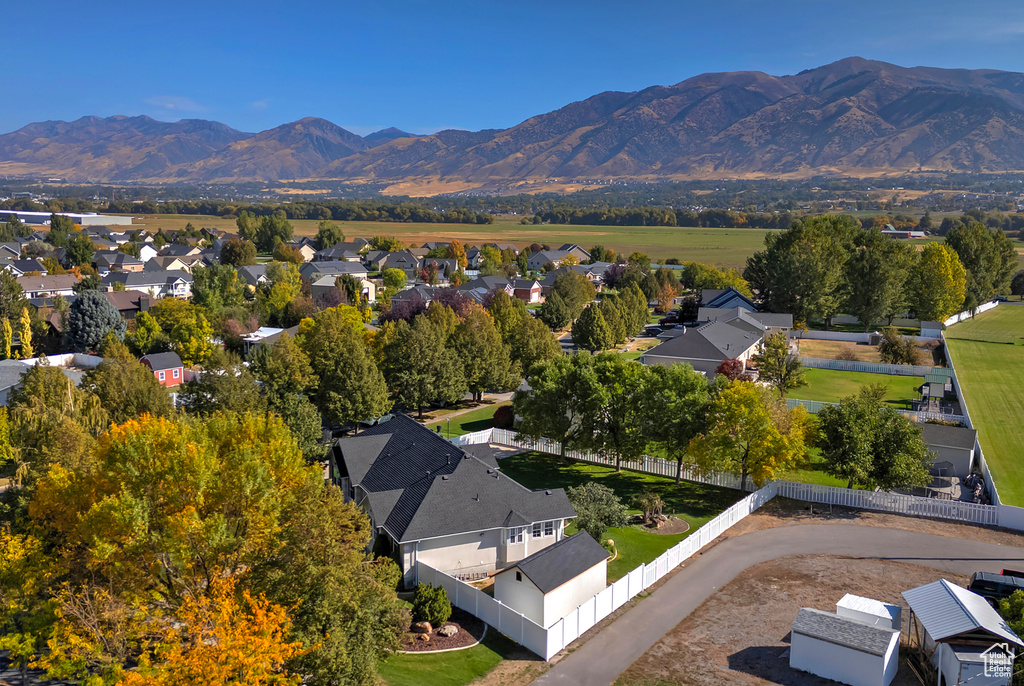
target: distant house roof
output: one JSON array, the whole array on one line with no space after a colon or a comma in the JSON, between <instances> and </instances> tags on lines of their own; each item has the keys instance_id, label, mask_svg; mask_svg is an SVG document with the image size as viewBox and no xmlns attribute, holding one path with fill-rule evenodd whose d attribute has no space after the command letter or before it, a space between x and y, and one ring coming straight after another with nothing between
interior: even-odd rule
<instances>
[{"instance_id":1,"label":"distant house roof","mask_svg":"<svg viewBox=\"0 0 1024 686\"><path fill-rule=\"evenodd\" d=\"M446 440L405 415L399 414L388 420L367 428L358 435L339 440L335 447L339 465L343 465L353 483L370 495L371 506L386 502L386 512L372 511L375 524L384 528L396 541L403 542L503 527L513 514L526 522L571 518L575 515L563 490L531 491Z\"/></svg>"},{"instance_id":2,"label":"distant house roof","mask_svg":"<svg viewBox=\"0 0 1024 686\"><path fill-rule=\"evenodd\" d=\"M729 287L725 289L703 289L701 292L701 299L700 303L702 307L711 308L723 308L740 306L753 311L757 309L753 302L746 296L733 287Z\"/></svg>"},{"instance_id":3,"label":"distant house roof","mask_svg":"<svg viewBox=\"0 0 1024 686\"><path fill-rule=\"evenodd\" d=\"M510 280L504 277L491 275L478 277L458 287L459 290L468 291L482 289L486 292L492 291L498 289L511 289L511 284Z\"/></svg>"},{"instance_id":4,"label":"distant house roof","mask_svg":"<svg viewBox=\"0 0 1024 686\"><path fill-rule=\"evenodd\" d=\"M266 279L267 264L263 264L249 265L238 267L237 270L238 275L250 286L257 286L261 281Z\"/></svg>"},{"instance_id":5,"label":"distant house roof","mask_svg":"<svg viewBox=\"0 0 1024 686\"><path fill-rule=\"evenodd\" d=\"M902 595L930 637L937 642L980 631L987 633L1020 646L1024 644L1007 623L988 603L984 598L944 579L903 592Z\"/></svg>"},{"instance_id":6,"label":"distant house roof","mask_svg":"<svg viewBox=\"0 0 1024 686\"><path fill-rule=\"evenodd\" d=\"M885 655L894 635L899 634L897 630L869 624L833 613L809 608L801 608L792 626L792 633L805 636L880 657Z\"/></svg>"},{"instance_id":7,"label":"distant house roof","mask_svg":"<svg viewBox=\"0 0 1024 686\"><path fill-rule=\"evenodd\" d=\"M948 447L957 449L974 450L977 439L977 431L973 429L935 424L925 423L920 424L922 431L922 437L925 443L930 446Z\"/></svg>"},{"instance_id":8,"label":"distant house roof","mask_svg":"<svg viewBox=\"0 0 1024 686\"><path fill-rule=\"evenodd\" d=\"M738 319L768 327L785 328L793 328L793 318L791 314L756 312L740 306L725 308L719 308L699 307L697 321L706 322L715 320L729 322Z\"/></svg>"},{"instance_id":9,"label":"distant house roof","mask_svg":"<svg viewBox=\"0 0 1024 686\"><path fill-rule=\"evenodd\" d=\"M193 276L187 272L178 270L160 270L146 271L137 272L112 272L102 279L102 283L109 285L116 282L124 283L126 288L140 288L170 285L180 280L190 284L193 282Z\"/></svg>"},{"instance_id":10,"label":"distant house roof","mask_svg":"<svg viewBox=\"0 0 1024 686\"><path fill-rule=\"evenodd\" d=\"M155 353L143 356L140 361L148 362L153 371L158 371L172 369L182 367L183 363L177 353L173 352L165 352L161 353Z\"/></svg>"},{"instance_id":11,"label":"distant house roof","mask_svg":"<svg viewBox=\"0 0 1024 686\"><path fill-rule=\"evenodd\" d=\"M590 569L609 557L609 552L586 532L578 532L559 541L517 562L514 566L527 576L534 585L543 593L548 593Z\"/></svg>"},{"instance_id":12,"label":"distant house roof","mask_svg":"<svg viewBox=\"0 0 1024 686\"><path fill-rule=\"evenodd\" d=\"M31 293L41 291L52 291L69 290L80 281L74 274L64 274L62 275L36 276L23 276L16 279L26 293Z\"/></svg>"},{"instance_id":13,"label":"distant house roof","mask_svg":"<svg viewBox=\"0 0 1024 686\"><path fill-rule=\"evenodd\" d=\"M346 261L342 260L330 260L326 261L309 262L301 265L299 270L303 277L311 281L315 280L321 276L338 276L346 274L354 276L366 276L368 269L359 262Z\"/></svg>"}]
</instances>

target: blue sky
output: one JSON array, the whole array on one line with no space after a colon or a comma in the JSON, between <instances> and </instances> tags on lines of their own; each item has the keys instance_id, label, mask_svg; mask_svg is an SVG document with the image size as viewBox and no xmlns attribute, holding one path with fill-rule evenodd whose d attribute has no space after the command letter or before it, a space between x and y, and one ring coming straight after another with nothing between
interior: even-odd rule
<instances>
[{"instance_id":1,"label":"blue sky","mask_svg":"<svg viewBox=\"0 0 1024 686\"><path fill-rule=\"evenodd\" d=\"M1016 0L958 2L906 0L717 0L713 2L624 0L327 1L250 2L54 2L11 2L4 8L5 46L0 55L6 106L0 109L0 133L34 121L77 118L84 115L145 114L168 121L184 118L214 119L245 131L259 131L306 116L321 116L362 135L390 125L421 134L447 128L501 128L605 90L631 91L658 84L672 84L706 71L756 70L785 75L854 55L906 65L1024 70L1024 2Z\"/></svg>"}]
</instances>

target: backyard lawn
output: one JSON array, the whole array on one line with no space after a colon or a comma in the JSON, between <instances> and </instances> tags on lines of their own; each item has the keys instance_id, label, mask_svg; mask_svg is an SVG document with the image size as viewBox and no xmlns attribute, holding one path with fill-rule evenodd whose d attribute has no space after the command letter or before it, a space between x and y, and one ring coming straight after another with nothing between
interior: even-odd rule
<instances>
[{"instance_id":1,"label":"backyard lawn","mask_svg":"<svg viewBox=\"0 0 1024 686\"><path fill-rule=\"evenodd\" d=\"M488 673L501 661L518 649L515 643L492 628L488 628L487 634L481 643L465 650L430 654L395 654L378 664L378 673L389 686L463 686Z\"/></svg>"},{"instance_id":2,"label":"backyard lawn","mask_svg":"<svg viewBox=\"0 0 1024 686\"><path fill-rule=\"evenodd\" d=\"M435 430L440 427L442 436L449 437L458 436L493 427L493 415L497 408L503 406L512 404L508 401L485 405L466 413L447 419L443 418L438 421L427 424L427 428Z\"/></svg>"},{"instance_id":3,"label":"backyard lawn","mask_svg":"<svg viewBox=\"0 0 1024 686\"><path fill-rule=\"evenodd\" d=\"M631 507L633 498L648 490L656 492L665 503L664 513L684 519L690 526L689 532L676 535L662 535L649 532L637 527L610 528L605 537L614 540L620 557L609 564L609 581L616 580L643 562L651 561L745 495L739 491L686 481L676 484L674 479L626 471L617 474L613 468L585 463L563 464L557 456L534 452L528 452L504 458L499 462L501 471L528 488L568 488L592 481L610 487L627 507ZM635 514L640 510L631 509Z\"/></svg>"},{"instance_id":4,"label":"backyard lawn","mask_svg":"<svg viewBox=\"0 0 1024 686\"><path fill-rule=\"evenodd\" d=\"M1007 505L1024 506L1024 473L1021 469L1024 447L1020 437L1020 423L1024 410L1024 347L1005 343L983 341L1012 341L1024 335L1024 306L1001 305L995 309L953 326L946 331L947 352L956 372L972 420L1002 503Z\"/></svg>"},{"instance_id":5,"label":"backyard lawn","mask_svg":"<svg viewBox=\"0 0 1024 686\"><path fill-rule=\"evenodd\" d=\"M889 388L884 400L887 405L901 409L910 409L910 402L920 397L917 388L923 384L924 378L867 373L805 368L805 378L809 385L790 390L788 396L795 399L829 402L837 402L845 397L856 394L861 387L874 383L886 384Z\"/></svg>"}]
</instances>

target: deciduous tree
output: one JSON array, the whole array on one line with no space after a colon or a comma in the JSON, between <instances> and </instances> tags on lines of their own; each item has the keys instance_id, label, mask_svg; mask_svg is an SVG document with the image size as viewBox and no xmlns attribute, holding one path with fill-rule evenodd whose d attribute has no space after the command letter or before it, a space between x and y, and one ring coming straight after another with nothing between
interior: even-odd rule
<instances>
[{"instance_id":1,"label":"deciduous tree","mask_svg":"<svg viewBox=\"0 0 1024 686\"><path fill-rule=\"evenodd\" d=\"M784 332L778 332L764 338L759 351L754 359L757 365L759 379L777 390L781 397L785 398L788 391L807 385L802 365L798 357L790 352L788 335Z\"/></svg>"},{"instance_id":2,"label":"deciduous tree","mask_svg":"<svg viewBox=\"0 0 1024 686\"><path fill-rule=\"evenodd\" d=\"M707 380L687 364L651 365L647 386L642 399L643 431L648 442L663 449L668 458L677 460L677 484L681 479L682 468L690 441L704 428L705 420L711 399Z\"/></svg>"},{"instance_id":3,"label":"deciduous tree","mask_svg":"<svg viewBox=\"0 0 1024 686\"><path fill-rule=\"evenodd\" d=\"M930 243L924 247L911 274L912 307L921 320L934 321L943 321L953 314L959 312L964 302L966 291L966 271L955 251L947 245L939 243Z\"/></svg>"}]
</instances>

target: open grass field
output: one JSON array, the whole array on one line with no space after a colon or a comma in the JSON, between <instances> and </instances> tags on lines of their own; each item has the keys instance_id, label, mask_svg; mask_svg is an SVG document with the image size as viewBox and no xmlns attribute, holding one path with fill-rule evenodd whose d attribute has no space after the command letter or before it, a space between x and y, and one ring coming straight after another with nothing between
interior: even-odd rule
<instances>
[{"instance_id":1,"label":"open grass field","mask_svg":"<svg viewBox=\"0 0 1024 686\"><path fill-rule=\"evenodd\" d=\"M874 383L881 383L887 385L889 389L884 399L885 403L893 407L904 409L910 409L910 401L919 397L916 389L924 382L923 378L866 373L806 368L805 375L808 385L790 391L788 395L793 398L826 402L837 402L843 398L857 393L861 387Z\"/></svg>"},{"instance_id":2,"label":"open grass field","mask_svg":"<svg viewBox=\"0 0 1024 686\"><path fill-rule=\"evenodd\" d=\"M738 500L744 495L739 491L686 481L676 484L674 479L625 471L618 473L613 468L584 463L563 464L557 456L534 452L528 452L504 458L500 461L500 470L528 488L568 488L592 481L610 487L628 508L635 497L648 490L656 492L665 503L664 513L684 519L690 526L689 532L675 535L662 535L631 527L609 529L605 537L615 540L620 557L609 564L609 581L618 579L641 563L651 561Z\"/></svg>"},{"instance_id":3,"label":"open grass field","mask_svg":"<svg viewBox=\"0 0 1024 686\"><path fill-rule=\"evenodd\" d=\"M978 430L979 440L1002 503L1024 507L1024 442L1021 437L1020 424L1024 409L1024 347L1006 343L1024 336L1024 306L1002 305L973 319L951 326L946 332L948 356L956 371L974 428Z\"/></svg>"},{"instance_id":4,"label":"open grass field","mask_svg":"<svg viewBox=\"0 0 1024 686\"><path fill-rule=\"evenodd\" d=\"M675 257L683 261L696 261L713 265L743 268L747 257L762 248L766 229L723 229L672 227L632 227L556 225L520 225L519 218L500 217L491 225L404 223L358 222L336 222L343 226L347 238L366 237L381 234L393 235L410 244L420 245L425 242L457 239L468 244L487 242L510 242L522 247L536 242L557 247L564 243L577 243L586 248L599 244L627 254L633 251L645 252L655 261ZM154 232L159 228L170 230L180 229L190 222L197 228L207 227L236 231L235 221L214 216L192 215L136 215L136 224ZM318 220L292 220L297 236L312 236L316 234Z\"/></svg>"}]
</instances>

